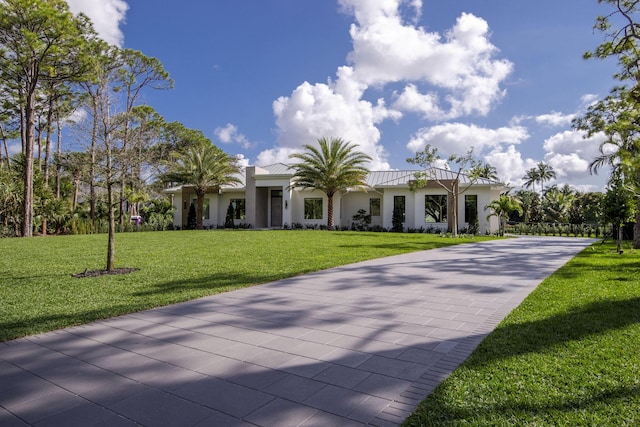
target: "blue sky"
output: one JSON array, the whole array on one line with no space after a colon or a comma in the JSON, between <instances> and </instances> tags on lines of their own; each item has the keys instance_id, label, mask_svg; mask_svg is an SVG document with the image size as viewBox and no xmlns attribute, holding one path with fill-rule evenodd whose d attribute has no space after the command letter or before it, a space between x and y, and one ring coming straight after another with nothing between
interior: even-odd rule
<instances>
[{"instance_id":1,"label":"blue sky","mask_svg":"<svg viewBox=\"0 0 640 427\"><path fill-rule=\"evenodd\" d=\"M159 58L176 83L174 90L147 92L144 99L169 121L179 121L188 127L202 130L214 143L232 155L242 155L244 163L263 165L287 160L290 153L322 136L338 136L357 144L373 158L372 169L408 169L406 159L427 144L438 147L442 155L461 154L473 146L476 156L494 165L503 181L518 186L526 170L543 160L553 166L558 175L556 184L570 184L581 189L602 189L607 176L590 176L586 167L597 153L600 138L586 140L571 128L570 119L584 112L588 103L607 94L613 85L614 61L582 60L582 54L598 45L604 37L592 29L597 15L611 12L595 0L542 0L534 1L462 0L246 0L173 2L166 0L68 0L72 10L86 12L107 41Z\"/></svg>"}]
</instances>

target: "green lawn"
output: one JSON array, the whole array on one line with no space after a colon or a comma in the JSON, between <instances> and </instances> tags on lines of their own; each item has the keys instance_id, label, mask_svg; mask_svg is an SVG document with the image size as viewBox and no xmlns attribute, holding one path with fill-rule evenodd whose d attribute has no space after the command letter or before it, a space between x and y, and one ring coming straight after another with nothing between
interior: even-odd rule
<instances>
[{"instance_id":1,"label":"green lawn","mask_svg":"<svg viewBox=\"0 0 640 427\"><path fill-rule=\"evenodd\" d=\"M73 278L72 274L104 268L106 261L107 235L98 235L35 237L27 239L0 239L0 342L6 340L186 300L358 261L484 239L452 239L423 234L305 231L282 230L276 231L221 231L188 231L125 233L116 235L116 268L139 268L137 272L125 275L79 278Z\"/></svg>"},{"instance_id":2,"label":"green lawn","mask_svg":"<svg viewBox=\"0 0 640 427\"><path fill-rule=\"evenodd\" d=\"M638 426L640 420L640 252L626 249L624 255L616 255L613 245L596 244L581 253L544 282L485 339L468 360L432 393L404 424L410 426Z\"/></svg>"}]
</instances>

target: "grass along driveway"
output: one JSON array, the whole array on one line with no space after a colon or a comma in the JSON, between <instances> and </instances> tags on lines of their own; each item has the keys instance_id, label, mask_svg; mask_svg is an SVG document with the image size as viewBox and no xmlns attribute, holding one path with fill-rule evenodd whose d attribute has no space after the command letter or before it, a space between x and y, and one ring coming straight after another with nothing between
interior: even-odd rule
<instances>
[{"instance_id":1,"label":"grass along driveway","mask_svg":"<svg viewBox=\"0 0 640 427\"><path fill-rule=\"evenodd\" d=\"M455 244L488 239L483 237L454 239L422 234L311 231L307 230L240 231L220 230L216 231L186 231L126 233L116 235L116 268L139 268L131 274L73 278L73 274L104 268L106 257L107 235L55 236L24 239L0 239L0 342L24 336L196 298L359 261Z\"/></svg>"},{"instance_id":2,"label":"grass along driveway","mask_svg":"<svg viewBox=\"0 0 640 427\"><path fill-rule=\"evenodd\" d=\"M640 284L640 252L627 249L622 256L615 253L615 246L596 244L582 252L546 280L487 337L465 363L461 366L426 399L406 422L406 426L617 426L640 425Z\"/></svg>"}]
</instances>

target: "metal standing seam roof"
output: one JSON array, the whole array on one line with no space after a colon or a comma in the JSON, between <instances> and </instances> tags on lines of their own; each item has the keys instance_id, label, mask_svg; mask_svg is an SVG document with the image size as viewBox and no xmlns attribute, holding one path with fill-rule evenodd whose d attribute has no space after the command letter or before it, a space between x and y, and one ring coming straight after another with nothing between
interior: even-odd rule
<instances>
[{"instance_id":1,"label":"metal standing seam roof","mask_svg":"<svg viewBox=\"0 0 640 427\"><path fill-rule=\"evenodd\" d=\"M418 170L391 170L389 171L370 171L365 180L366 185L373 188L378 187L383 187L408 186L411 180L415 180L415 174L422 171ZM267 174L261 174L262 177L275 176L292 175L296 172L291 166L283 163L278 163L259 167L269 173ZM439 168L431 168L433 175L430 179L437 180L452 180L456 178L457 172ZM246 174L244 168L242 172L236 176L241 180L241 184L230 184L221 187L228 190L237 189L244 189L246 186ZM473 185L504 185L504 183L494 180L483 178L478 178ZM473 183L467 174L459 174L460 184L464 185ZM182 186L179 186L164 190L170 193L179 191Z\"/></svg>"}]
</instances>

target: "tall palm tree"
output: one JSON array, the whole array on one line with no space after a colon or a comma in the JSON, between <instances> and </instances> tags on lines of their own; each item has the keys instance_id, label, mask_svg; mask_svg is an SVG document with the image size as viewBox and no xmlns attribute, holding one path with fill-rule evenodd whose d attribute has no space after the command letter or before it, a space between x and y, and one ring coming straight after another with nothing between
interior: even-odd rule
<instances>
[{"instance_id":1,"label":"tall palm tree","mask_svg":"<svg viewBox=\"0 0 640 427\"><path fill-rule=\"evenodd\" d=\"M544 183L551 180L556 178L556 173L551 166L543 162L539 162L537 166L538 174L538 181L541 185L541 193L544 194Z\"/></svg>"},{"instance_id":2,"label":"tall palm tree","mask_svg":"<svg viewBox=\"0 0 640 427\"><path fill-rule=\"evenodd\" d=\"M535 193L535 184L539 182L540 180L539 172L537 168L528 169L524 177L525 181L524 186L527 188L531 188Z\"/></svg>"},{"instance_id":3,"label":"tall palm tree","mask_svg":"<svg viewBox=\"0 0 640 427\"><path fill-rule=\"evenodd\" d=\"M196 216L196 229L202 229L204 197L207 191L218 190L225 184L242 183L238 176L240 169L233 159L217 147L209 143L201 143L190 147L184 152L173 154L174 159L166 176L168 180L182 184L192 184L197 197Z\"/></svg>"},{"instance_id":4,"label":"tall palm tree","mask_svg":"<svg viewBox=\"0 0 640 427\"><path fill-rule=\"evenodd\" d=\"M493 216L497 216L499 220L499 235L504 235L505 226L510 212L515 211L522 215L523 211L522 206L522 202L517 198L507 194L502 194L499 198L489 203L484 209L491 209L492 213L486 217L488 219Z\"/></svg>"},{"instance_id":5,"label":"tall palm tree","mask_svg":"<svg viewBox=\"0 0 640 427\"><path fill-rule=\"evenodd\" d=\"M292 165L294 171L292 187L313 188L324 192L328 199L328 213L327 226L329 230L333 230L333 196L338 192L351 187L363 187L365 179L369 171L364 165L370 161L371 157L362 152L356 150L356 146L339 138L321 138L317 140L319 147L304 145L305 152L292 154L290 157L301 161Z\"/></svg>"}]
</instances>

